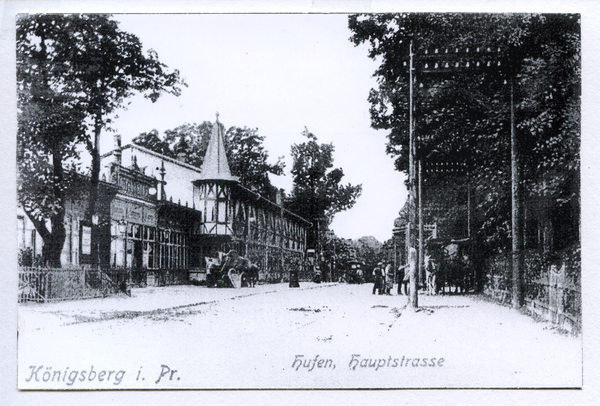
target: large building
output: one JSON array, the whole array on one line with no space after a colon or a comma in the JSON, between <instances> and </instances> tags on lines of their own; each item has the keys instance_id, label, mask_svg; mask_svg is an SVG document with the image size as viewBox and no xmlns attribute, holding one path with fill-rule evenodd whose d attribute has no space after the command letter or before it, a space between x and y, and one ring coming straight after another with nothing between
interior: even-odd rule
<instances>
[{"instance_id":1,"label":"large building","mask_svg":"<svg viewBox=\"0 0 600 406\"><path fill-rule=\"evenodd\" d=\"M130 269L134 283L150 284L183 282L206 277L207 258L214 258L233 249L259 266L262 278L276 279L289 269L289 265L303 258L306 248L306 230L310 223L274 202L241 185L237 178L231 174L225 150L222 131L217 117L201 169L136 145L121 146L119 136L115 140L115 149L101 157L101 190L97 214L98 238L95 242L92 231L94 225L86 221L87 198L82 197L81 202L68 202L66 209L67 238L61 257L63 267L86 267L99 263L102 268ZM19 218L19 240L21 248L31 247L39 255L41 241L22 212ZM91 256L93 244L98 244L98 259Z\"/></svg>"},{"instance_id":2,"label":"large building","mask_svg":"<svg viewBox=\"0 0 600 406\"><path fill-rule=\"evenodd\" d=\"M111 223L110 266L129 268L136 271L137 278L153 283L162 271L179 271L179 277L201 279L206 270L206 260L233 249L259 266L264 274L280 274L286 271L293 258L303 258L306 247L306 229L311 223L287 210L279 204L269 200L241 185L236 177L231 174L226 155L222 131L217 117L201 169L135 145L120 146L118 140L115 150L101 157L101 178L119 187L119 192L112 201L110 213Z\"/></svg>"}]
</instances>

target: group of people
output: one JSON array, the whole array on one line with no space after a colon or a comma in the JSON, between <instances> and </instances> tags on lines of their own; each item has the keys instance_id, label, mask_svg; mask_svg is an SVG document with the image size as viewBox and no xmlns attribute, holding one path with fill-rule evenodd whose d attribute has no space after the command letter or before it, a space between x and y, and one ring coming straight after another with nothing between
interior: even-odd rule
<instances>
[{"instance_id":1,"label":"group of people","mask_svg":"<svg viewBox=\"0 0 600 406\"><path fill-rule=\"evenodd\" d=\"M400 266L395 273L391 262L379 262L373 271L374 280L373 293L375 295L377 291L379 295L391 295L394 283L397 283L397 293L400 295L409 295L409 282L410 274L408 271L407 266Z\"/></svg>"},{"instance_id":2,"label":"group of people","mask_svg":"<svg viewBox=\"0 0 600 406\"><path fill-rule=\"evenodd\" d=\"M399 295L409 295L410 291L410 277L417 265L417 251L412 247L409 251L408 264L400 266L395 275L391 261L377 263L379 264L374 268L373 273L374 278L373 295L377 291L381 294L386 294L390 295L395 281L397 284L397 291ZM437 266L430 254L429 250L425 250L424 265L426 276L425 286L427 294L436 295L438 290L437 283Z\"/></svg>"}]
</instances>

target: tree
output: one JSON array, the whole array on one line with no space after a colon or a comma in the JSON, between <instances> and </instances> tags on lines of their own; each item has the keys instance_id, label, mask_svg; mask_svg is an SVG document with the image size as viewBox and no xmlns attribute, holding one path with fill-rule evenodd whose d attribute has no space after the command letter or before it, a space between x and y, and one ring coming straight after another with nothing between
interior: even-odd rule
<instances>
[{"instance_id":1,"label":"tree","mask_svg":"<svg viewBox=\"0 0 600 406\"><path fill-rule=\"evenodd\" d=\"M138 136L133 139L133 143L158 153L174 158L176 157L171 149L169 144L164 140L161 139L157 130L154 129L149 132L140 133Z\"/></svg>"},{"instance_id":2,"label":"tree","mask_svg":"<svg viewBox=\"0 0 600 406\"><path fill-rule=\"evenodd\" d=\"M64 94L56 94L50 87L48 78L43 75L31 75L30 82L19 81L18 103L19 107L17 137L18 197L20 205L31 220L44 242L42 249L42 260L50 266L58 266L60 262L60 255L66 235L64 224L64 201L80 191L80 178L73 176L77 169L75 162L79 156L76 148L77 144L84 140L85 128L82 124L83 112L78 108L76 100ZM19 60L17 65L18 79L28 74L27 67ZM69 169L64 169L67 164Z\"/></svg>"},{"instance_id":3,"label":"tree","mask_svg":"<svg viewBox=\"0 0 600 406\"><path fill-rule=\"evenodd\" d=\"M258 129L243 128L237 127L230 127L225 136L225 141L230 168L233 174L240 177L240 182L247 187L255 190L267 198L272 198L274 188L271 183L268 174L278 175L282 175L285 165L283 161L283 157L279 157L275 164L271 164L267 162L269 156L263 145L264 140L264 136L258 135Z\"/></svg>"},{"instance_id":4,"label":"tree","mask_svg":"<svg viewBox=\"0 0 600 406\"><path fill-rule=\"evenodd\" d=\"M231 172L235 176L239 177L241 184L258 192L268 198L272 198L273 189L268 174L280 175L283 173L284 163L281 156L275 164L268 163L269 156L263 145L264 137L258 134L258 129L243 128L232 126L226 131L224 139L226 152ZM142 133L132 141L136 144L173 158L180 158L186 163L201 168L211 132L214 124L205 120L202 124L184 124L171 130L166 130L162 141L155 129L149 133Z\"/></svg>"},{"instance_id":5,"label":"tree","mask_svg":"<svg viewBox=\"0 0 600 406\"><path fill-rule=\"evenodd\" d=\"M153 151L184 162L191 165L199 168L201 167L208 144L213 125L211 122L205 121L199 125L195 123L192 124L186 123L173 129L166 130L162 139L159 136L158 130L154 129L148 133L142 133L133 139L133 143Z\"/></svg>"},{"instance_id":6,"label":"tree","mask_svg":"<svg viewBox=\"0 0 600 406\"><path fill-rule=\"evenodd\" d=\"M78 15L41 14L20 16L17 22L17 71L19 127L18 133L20 180L19 198L24 209L44 240L45 262L52 266L60 266L60 251L64 243L64 191L68 189L64 167L65 161L77 158L75 147L84 142L92 157L91 186L89 196L89 218L94 214L98 193L100 163L98 148L101 130L108 130L115 117L111 116L116 110L124 106L125 100L138 91L154 103L163 91L179 96L182 81L177 70L170 73L165 71L166 66L158 61L158 55L151 50L144 57L140 40L134 35L119 30L117 22L102 14ZM46 225L46 216L50 216L51 230Z\"/></svg>"},{"instance_id":7,"label":"tree","mask_svg":"<svg viewBox=\"0 0 600 406\"><path fill-rule=\"evenodd\" d=\"M543 196L556 223L561 217L557 213L569 212L570 243L578 243L579 179L580 22L578 15L433 13L429 14L374 14L349 16L349 27L353 34L350 40L357 45L366 41L370 44L369 57L382 61L375 73L379 85L369 93L373 128L389 130L387 152L394 156L397 170L408 171L409 156L408 145L409 46L415 56L415 130L418 146L416 156L426 162L465 164L463 172L427 171L425 177L426 198L432 204L452 200L451 210L456 213L459 205L465 205L466 189L456 193L458 185L471 185L475 201L476 225L482 241L497 249L509 247L511 226L510 195L510 110L511 84L514 80L515 117L525 196L529 201ZM445 74L427 75L427 62L450 62ZM457 63L464 68L466 59L474 61L477 56L482 64L480 69L471 64L470 68L452 69ZM482 68L491 62L494 69Z\"/></svg>"},{"instance_id":8,"label":"tree","mask_svg":"<svg viewBox=\"0 0 600 406\"><path fill-rule=\"evenodd\" d=\"M306 127L302 134L309 140L300 144L294 144L291 149L294 164L291 172L293 176L293 189L291 195L286 202L286 207L290 210L313 223L313 227L308 232L306 246L316 248L320 238L319 234L325 231L336 213L349 209L354 205L362 190L362 185L354 186L350 184L344 185L340 184L344 174L341 168L333 168L333 156L334 148L333 144L319 144L315 135L310 133Z\"/></svg>"}]
</instances>

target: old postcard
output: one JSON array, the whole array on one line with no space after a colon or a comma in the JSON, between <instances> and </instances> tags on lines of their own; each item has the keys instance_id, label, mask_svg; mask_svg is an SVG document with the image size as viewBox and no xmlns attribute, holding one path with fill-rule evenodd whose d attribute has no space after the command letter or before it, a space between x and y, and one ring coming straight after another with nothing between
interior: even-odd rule
<instances>
[{"instance_id":1,"label":"old postcard","mask_svg":"<svg viewBox=\"0 0 600 406\"><path fill-rule=\"evenodd\" d=\"M581 156L582 13L497 13L404 12L400 9L365 13L72 13L67 11L23 13L15 15L16 130L16 223L17 249L14 255L18 325L16 385L20 391L312 389L582 389L583 383L582 250Z\"/></svg>"}]
</instances>

